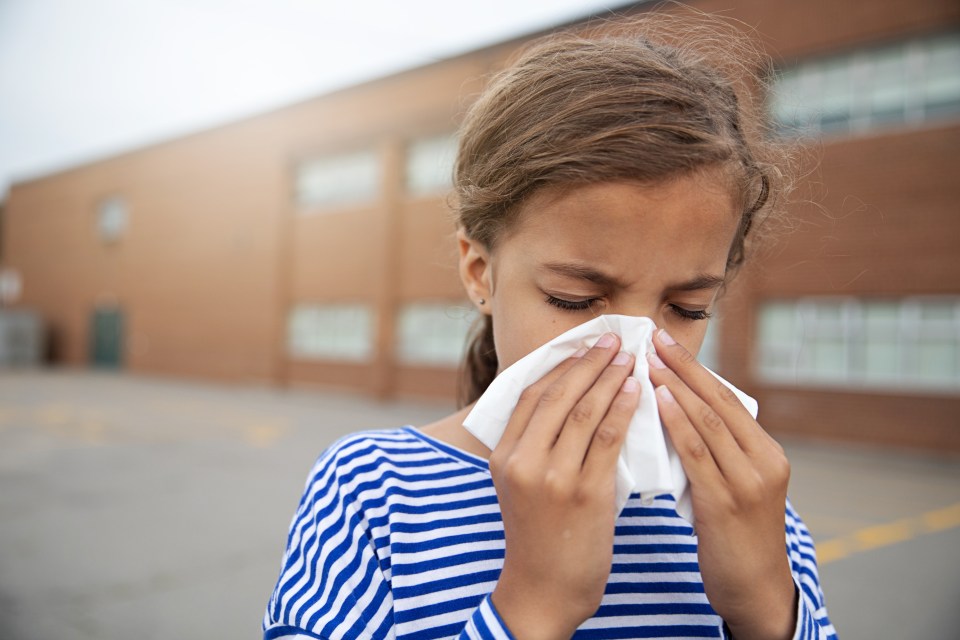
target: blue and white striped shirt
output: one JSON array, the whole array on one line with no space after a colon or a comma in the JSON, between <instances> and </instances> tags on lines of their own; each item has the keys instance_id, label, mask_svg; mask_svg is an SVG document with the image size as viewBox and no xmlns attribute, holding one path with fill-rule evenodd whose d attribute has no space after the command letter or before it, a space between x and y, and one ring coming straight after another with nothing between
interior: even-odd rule
<instances>
[{"instance_id":1,"label":"blue and white striped shirt","mask_svg":"<svg viewBox=\"0 0 960 640\"><path fill-rule=\"evenodd\" d=\"M385 639L423 640L453 638L512 639L488 598L501 572L505 546L501 515L487 462L408 428L360 433L341 439L320 457L308 477L305 491L291 525L279 579L268 604L263 623L264 638ZM697 541L689 524L675 513L673 497L664 496L646 507L633 497L616 522L613 565L600 609L578 629L574 638L725 638L722 622L707 601L697 563ZM800 591L796 639L810 640L836 637L823 604L812 539L789 503L786 514L786 541L794 577Z\"/></svg>"}]
</instances>

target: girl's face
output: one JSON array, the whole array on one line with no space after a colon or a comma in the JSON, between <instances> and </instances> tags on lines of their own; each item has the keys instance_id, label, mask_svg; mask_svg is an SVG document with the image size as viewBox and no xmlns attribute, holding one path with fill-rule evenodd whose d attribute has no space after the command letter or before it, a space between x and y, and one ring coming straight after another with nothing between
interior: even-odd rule
<instances>
[{"instance_id":1,"label":"girl's face","mask_svg":"<svg viewBox=\"0 0 960 640\"><path fill-rule=\"evenodd\" d=\"M523 205L515 223L499 240L490 254L460 233L461 275L469 294L486 300L480 311L492 314L496 349L501 370L567 330L600 314L648 316L694 354L699 351L718 290L723 282L728 254L739 222L730 193L717 173L705 173L651 185L632 183L602 183L566 189L550 188L536 194Z\"/></svg>"}]
</instances>

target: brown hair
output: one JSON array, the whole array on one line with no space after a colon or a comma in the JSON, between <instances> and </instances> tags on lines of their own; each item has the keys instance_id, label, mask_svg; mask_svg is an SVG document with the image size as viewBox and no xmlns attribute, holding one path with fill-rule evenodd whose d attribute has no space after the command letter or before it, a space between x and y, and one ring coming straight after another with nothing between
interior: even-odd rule
<instances>
[{"instance_id":1,"label":"brown hair","mask_svg":"<svg viewBox=\"0 0 960 640\"><path fill-rule=\"evenodd\" d=\"M538 190L551 185L571 185L624 180L652 183L714 167L723 169L742 215L739 230L728 255L727 272L731 277L744 260L747 236L760 214L768 215L789 186L782 171L788 153L769 133L755 95L770 64L737 27L724 20L688 10L680 17L657 13L584 31L559 33L536 40L509 67L494 76L464 117L454 175L456 221L467 236L492 251L502 232L513 224L521 204ZM498 367L491 316L483 315L474 330L464 364L460 404L476 401L496 375Z\"/></svg>"}]
</instances>

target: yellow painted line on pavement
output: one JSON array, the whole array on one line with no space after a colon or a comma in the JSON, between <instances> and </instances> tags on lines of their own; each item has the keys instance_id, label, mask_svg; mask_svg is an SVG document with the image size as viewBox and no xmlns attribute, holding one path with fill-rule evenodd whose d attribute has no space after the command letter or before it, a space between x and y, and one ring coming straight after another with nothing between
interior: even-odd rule
<instances>
[{"instance_id":1,"label":"yellow painted line on pavement","mask_svg":"<svg viewBox=\"0 0 960 640\"><path fill-rule=\"evenodd\" d=\"M931 532L935 532L953 528L960 527L960 502L949 507L942 509L925 513L921 517L926 528Z\"/></svg>"},{"instance_id":2,"label":"yellow painted line on pavement","mask_svg":"<svg viewBox=\"0 0 960 640\"><path fill-rule=\"evenodd\" d=\"M897 520L892 522L863 528L845 536L825 541L816 545L819 564L823 565L855 554L900 543L929 534L960 527L960 502L947 507L926 512L918 516Z\"/></svg>"},{"instance_id":3,"label":"yellow painted line on pavement","mask_svg":"<svg viewBox=\"0 0 960 640\"><path fill-rule=\"evenodd\" d=\"M248 424L244 430L244 440L250 445L259 448L266 448L270 446L285 434L286 428L281 424L270 422Z\"/></svg>"}]
</instances>

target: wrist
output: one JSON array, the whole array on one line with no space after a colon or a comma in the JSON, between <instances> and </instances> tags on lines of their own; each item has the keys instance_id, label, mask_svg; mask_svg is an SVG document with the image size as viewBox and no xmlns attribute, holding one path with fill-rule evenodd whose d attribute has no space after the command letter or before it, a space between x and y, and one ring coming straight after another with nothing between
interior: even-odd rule
<instances>
[{"instance_id":1,"label":"wrist","mask_svg":"<svg viewBox=\"0 0 960 640\"><path fill-rule=\"evenodd\" d=\"M589 615L582 619L563 607L557 607L556 600L540 590L507 584L501 579L491 595L491 601L502 622L517 640L569 640L578 627Z\"/></svg>"},{"instance_id":2,"label":"wrist","mask_svg":"<svg viewBox=\"0 0 960 640\"><path fill-rule=\"evenodd\" d=\"M733 640L791 640L795 635L797 623L797 616L799 592L791 576L789 590L784 587L782 595L768 599L765 604L759 600L750 619L739 622L726 620L725 623Z\"/></svg>"}]
</instances>

